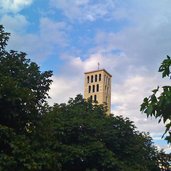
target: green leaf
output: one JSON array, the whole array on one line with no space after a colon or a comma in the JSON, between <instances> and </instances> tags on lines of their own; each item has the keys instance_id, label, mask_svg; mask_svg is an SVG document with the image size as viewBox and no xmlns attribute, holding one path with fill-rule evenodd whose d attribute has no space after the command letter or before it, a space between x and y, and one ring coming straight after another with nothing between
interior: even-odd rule
<instances>
[{"instance_id":1,"label":"green leaf","mask_svg":"<svg viewBox=\"0 0 171 171\"><path fill-rule=\"evenodd\" d=\"M158 85L157 89L152 90L152 91L155 95L158 91L159 89L159 87Z\"/></svg>"},{"instance_id":2,"label":"green leaf","mask_svg":"<svg viewBox=\"0 0 171 171\"><path fill-rule=\"evenodd\" d=\"M147 111L146 111L148 115L152 115L153 110L153 106L151 105L150 104L147 108Z\"/></svg>"},{"instance_id":3,"label":"green leaf","mask_svg":"<svg viewBox=\"0 0 171 171\"><path fill-rule=\"evenodd\" d=\"M168 121L171 122L171 86L166 85L162 87L163 89L163 90L160 95L156 97L156 93L159 91L159 87L158 85L157 89L152 90L153 94L147 98L146 97L141 105L140 111L144 112L147 116L154 116L159 119L158 122L160 123L162 119L165 124L167 120ZM165 77L170 75L171 60L170 56L167 55L166 59L164 59L160 66L158 71L162 73L162 77ZM166 130L165 128L164 136L170 129L171 125L170 123L166 125ZM167 137L168 142L171 143L171 138ZM169 136L171 136L170 134Z\"/></svg>"}]
</instances>

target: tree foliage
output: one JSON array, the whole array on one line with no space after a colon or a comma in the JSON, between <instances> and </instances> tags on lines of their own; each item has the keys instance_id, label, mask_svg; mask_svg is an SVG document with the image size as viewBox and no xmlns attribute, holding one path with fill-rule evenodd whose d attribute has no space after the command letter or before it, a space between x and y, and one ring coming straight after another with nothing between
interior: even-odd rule
<instances>
[{"instance_id":1,"label":"tree foliage","mask_svg":"<svg viewBox=\"0 0 171 171\"><path fill-rule=\"evenodd\" d=\"M145 97L143 102L141 105L141 109L139 109L147 115L147 117L152 116L150 117L154 116L154 117L159 119L159 122L163 121L164 122L166 127L165 132L170 134L171 120L171 86L167 85L168 86L164 86L161 88L157 87L156 89L152 90L152 95L148 96L150 97ZM161 71L163 79L165 77L170 77L171 72L170 69L171 63L171 59L168 55L167 58L162 61L160 68L159 66L159 71L160 73ZM168 142L171 142L171 135L167 136L166 135L166 140L168 140Z\"/></svg>"},{"instance_id":2,"label":"tree foliage","mask_svg":"<svg viewBox=\"0 0 171 171\"><path fill-rule=\"evenodd\" d=\"M46 102L45 100L48 96L47 92L48 92L51 81L50 78L53 72L49 71L41 72L37 64L33 62L26 58L26 54L22 52L17 52L12 50L9 52L5 50L5 46L6 46L9 34L4 32L2 25L0 28L0 47L1 45L0 54L0 124L2 124L13 128L19 131L22 131L26 129L26 127L35 125L35 123L41 115L43 110L44 103Z\"/></svg>"},{"instance_id":3,"label":"tree foliage","mask_svg":"<svg viewBox=\"0 0 171 171\"><path fill-rule=\"evenodd\" d=\"M47 115L45 115L40 127L40 130L46 133L43 137L47 137L49 138L40 140L45 143L47 147L50 145L46 142L51 142L50 149L59 153L58 161L60 162L62 170L67 171L73 171L80 170L84 171L89 170L97 170L99 171L106 170L125 171L123 170L132 171L145 171L158 170L158 167L156 165L156 159L157 155L156 150L149 135L147 134L138 132L132 122L128 118L124 118L120 116L106 116L103 106L99 105L94 105L89 101L84 100L82 96L78 95L75 99L70 99L68 104L55 104Z\"/></svg>"},{"instance_id":4,"label":"tree foliage","mask_svg":"<svg viewBox=\"0 0 171 171\"><path fill-rule=\"evenodd\" d=\"M42 170L48 170L50 164L52 160L52 154L42 150L43 149L39 150L37 147L38 142L33 137L33 132L35 131L36 127L41 120L41 118L45 112L46 108L46 99L48 96L48 91L50 87L52 71L41 72L39 66L35 63L26 58L26 54L22 52L17 52L12 50L7 52L6 47L7 43L10 34L5 32L3 27L4 26L0 25L0 170L6 171L15 170L13 171ZM55 167L54 170L58 170ZM48 163L44 162L47 161Z\"/></svg>"},{"instance_id":5,"label":"tree foliage","mask_svg":"<svg viewBox=\"0 0 171 171\"><path fill-rule=\"evenodd\" d=\"M171 160L171 154L166 154L162 149L158 154L158 164L162 171L163 170L169 171L170 170Z\"/></svg>"}]
</instances>

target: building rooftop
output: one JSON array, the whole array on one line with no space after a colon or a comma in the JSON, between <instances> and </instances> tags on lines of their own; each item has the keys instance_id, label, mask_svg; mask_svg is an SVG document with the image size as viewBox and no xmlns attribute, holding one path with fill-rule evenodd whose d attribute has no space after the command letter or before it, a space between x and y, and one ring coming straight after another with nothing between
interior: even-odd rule
<instances>
[{"instance_id":1,"label":"building rooftop","mask_svg":"<svg viewBox=\"0 0 171 171\"><path fill-rule=\"evenodd\" d=\"M107 73L111 78L112 76L112 75L108 73L110 72L108 72L104 69L99 69L97 70L90 71L83 73L86 74L92 73L96 72L103 71Z\"/></svg>"}]
</instances>

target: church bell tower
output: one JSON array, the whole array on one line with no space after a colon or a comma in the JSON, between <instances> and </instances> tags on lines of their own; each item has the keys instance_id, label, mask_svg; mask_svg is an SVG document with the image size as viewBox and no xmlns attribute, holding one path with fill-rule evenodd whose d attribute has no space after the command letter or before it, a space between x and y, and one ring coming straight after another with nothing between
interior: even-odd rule
<instances>
[{"instance_id":1,"label":"church bell tower","mask_svg":"<svg viewBox=\"0 0 171 171\"><path fill-rule=\"evenodd\" d=\"M83 73L85 74L84 91L84 98L87 99L89 98L92 99L93 102L98 102L98 104L102 104L107 105L107 114L110 114L111 110L111 81L112 75L111 75L104 69L99 69L97 70Z\"/></svg>"}]
</instances>

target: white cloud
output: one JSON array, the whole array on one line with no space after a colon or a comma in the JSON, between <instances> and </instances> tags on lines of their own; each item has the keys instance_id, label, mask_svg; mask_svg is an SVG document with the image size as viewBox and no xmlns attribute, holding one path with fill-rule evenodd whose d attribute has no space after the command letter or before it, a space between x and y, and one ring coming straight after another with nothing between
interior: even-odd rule
<instances>
[{"instance_id":1,"label":"white cloud","mask_svg":"<svg viewBox=\"0 0 171 171\"><path fill-rule=\"evenodd\" d=\"M1 0L0 3L0 7L1 11L0 13L8 13L8 12L12 13L16 13L20 11L24 8L32 4L33 0Z\"/></svg>"},{"instance_id":2,"label":"white cloud","mask_svg":"<svg viewBox=\"0 0 171 171\"><path fill-rule=\"evenodd\" d=\"M49 104L53 105L55 103L66 103L69 99L74 97L78 94L80 94L83 90L83 84L80 73L79 75L78 73L77 78L76 80L74 76L74 80L72 77L68 78L63 77L59 76L54 76L53 78L53 82L51 86L51 88L49 94L51 98L50 100L49 98Z\"/></svg>"},{"instance_id":3,"label":"white cloud","mask_svg":"<svg viewBox=\"0 0 171 171\"><path fill-rule=\"evenodd\" d=\"M63 12L65 16L72 20L89 21L93 21L100 18L109 19L111 15L111 13L110 12L115 9L115 0L104 0L103 2L101 1L96 1L96 3L91 2L93 1L87 0L75 0L77 1L69 0L51 0L50 3L52 8L54 8L61 9Z\"/></svg>"},{"instance_id":4,"label":"white cloud","mask_svg":"<svg viewBox=\"0 0 171 171\"><path fill-rule=\"evenodd\" d=\"M155 132L159 131L159 129L163 131L162 127L160 127L164 125L159 125L155 119L154 118L150 119L151 118L147 119L145 114L140 113L140 106L143 101L143 98L150 95L151 94L150 90L154 89L158 83L158 77L156 76L150 77L152 76L144 75L137 75L135 76L133 75L123 81L122 84L117 84L113 82L115 82L113 79L112 99L112 103L115 107L113 109L113 113L117 115L122 115L126 117L128 117L135 122L136 126L142 131Z\"/></svg>"},{"instance_id":5,"label":"white cloud","mask_svg":"<svg viewBox=\"0 0 171 171\"><path fill-rule=\"evenodd\" d=\"M43 38L43 42L46 43L54 43L61 46L65 46L66 44L66 36L65 31L68 29L66 24L64 23L66 22L56 22L52 20L51 20L48 18L41 18L40 23L40 35L42 40Z\"/></svg>"},{"instance_id":6,"label":"white cloud","mask_svg":"<svg viewBox=\"0 0 171 171\"><path fill-rule=\"evenodd\" d=\"M0 21L3 25L5 28L5 30L11 33L15 32L19 32L20 34L27 31L26 30L26 29L29 24L29 23L26 18L25 16L18 14L17 14L13 16L7 15L3 15L1 19L0 20Z\"/></svg>"},{"instance_id":7,"label":"white cloud","mask_svg":"<svg viewBox=\"0 0 171 171\"><path fill-rule=\"evenodd\" d=\"M41 62L52 55L56 54L58 52L56 52L59 47L61 48L67 46L67 38L65 34L66 29L68 29L66 24L63 22L57 22L52 20L48 18L41 18L40 21L39 25L39 29L37 32L33 33L26 33L22 34L22 29L26 30L27 22L24 17L21 16L21 15L17 15L13 18L8 16L9 20L6 25L7 26L7 30L11 30L11 36L8 45L9 49L14 49L18 51L23 51L27 53L30 57L34 57L34 60L37 61ZM15 27L20 20L21 24ZM4 18L3 21L5 22Z\"/></svg>"},{"instance_id":8,"label":"white cloud","mask_svg":"<svg viewBox=\"0 0 171 171\"><path fill-rule=\"evenodd\" d=\"M130 2L124 3L128 5L123 5L122 9L116 7L116 10L120 11L124 11L125 15L127 16L126 20L128 24L125 24L121 30L117 32L113 31L107 32L99 29L95 37L94 43L95 42L97 47L93 47L92 50L96 51L100 49L104 49L108 52L114 50L118 50L122 52L126 55L129 60L125 69L127 70L127 66L131 67L130 66L130 62L133 67L141 66L139 67L145 66L151 68L152 73L154 70L154 66L159 65L162 60L167 54L171 54L170 44L171 36L171 29L170 31L171 24L169 21L171 16L171 12L168 3L171 2L167 0L160 2L162 1L152 1L148 2L145 0L140 2L140 1L131 0ZM115 27L115 24L113 20L113 27Z\"/></svg>"}]
</instances>

